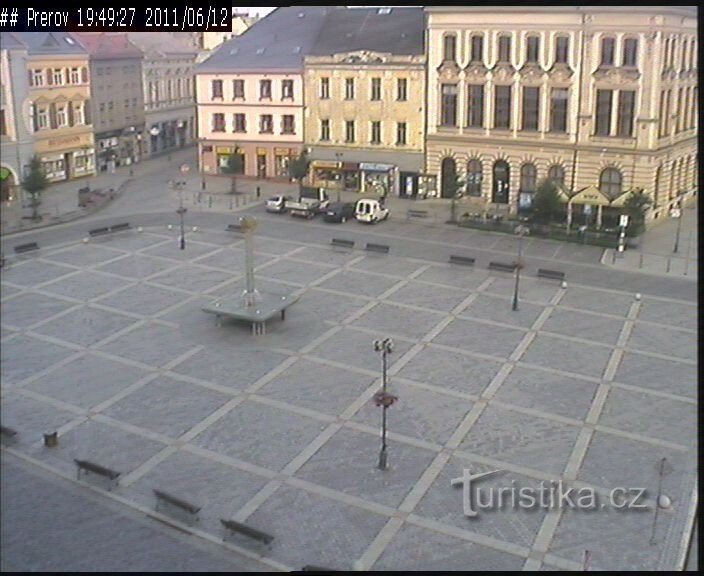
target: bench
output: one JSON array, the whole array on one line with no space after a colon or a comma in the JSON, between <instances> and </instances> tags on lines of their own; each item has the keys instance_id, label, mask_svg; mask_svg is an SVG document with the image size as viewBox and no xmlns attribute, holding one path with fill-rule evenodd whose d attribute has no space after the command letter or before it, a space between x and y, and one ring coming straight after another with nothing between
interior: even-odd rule
<instances>
[{"instance_id":1,"label":"bench","mask_svg":"<svg viewBox=\"0 0 704 576\"><path fill-rule=\"evenodd\" d=\"M93 229L88 232L89 236L92 237L103 235L111 233L130 229L131 227L129 223L120 223L112 226Z\"/></svg>"},{"instance_id":2,"label":"bench","mask_svg":"<svg viewBox=\"0 0 704 576\"><path fill-rule=\"evenodd\" d=\"M108 227L102 227L104 228L99 228L91 230L88 233L90 237L92 237L110 233L110 228Z\"/></svg>"},{"instance_id":3,"label":"bench","mask_svg":"<svg viewBox=\"0 0 704 576\"><path fill-rule=\"evenodd\" d=\"M367 243L365 249L368 251L372 252L388 254L390 249L389 245L384 245L371 243Z\"/></svg>"},{"instance_id":4,"label":"bench","mask_svg":"<svg viewBox=\"0 0 704 576\"><path fill-rule=\"evenodd\" d=\"M114 232L126 230L131 228L130 224L128 223L119 223L121 224L116 224L111 226L110 229L111 232Z\"/></svg>"},{"instance_id":5,"label":"bench","mask_svg":"<svg viewBox=\"0 0 704 576\"><path fill-rule=\"evenodd\" d=\"M231 232L241 232L242 230L241 224L230 224L226 226L226 231Z\"/></svg>"},{"instance_id":6,"label":"bench","mask_svg":"<svg viewBox=\"0 0 704 576\"><path fill-rule=\"evenodd\" d=\"M423 210L409 209L407 212L407 219L414 218L428 218L430 215L428 211L427 210Z\"/></svg>"},{"instance_id":7,"label":"bench","mask_svg":"<svg viewBox=\"0 0 704 576\"><path fill-rule=\"evenodd\" d=\"M35 250L39 249L38 243L34 242L30 242L32 243L28 243L20 245L14 247L14 251L18 254Z\"/></svg>"},{"instance_id":8,"label":"bench","mask_svg":"<svg viewBox=\"0 0 704 576\"><path fill-rule=\"evenodd\" d=\"M538 277L542 278L558 280L562 281L565 277L565 273L560 271L551 270L545 269L538 269L537 274Z\"/></svg>"},{"instance_id":9,"label":"bench","mask_svg":"<svg viewBox=\"0 0 704 576\"><path fill-rule=\"evenodd\" d=\"M353 249L354 247L355 241L343 239L333 238L331 241L331 245L334 247L339 247Z\"/></svg>"},{"instance_id":10,"label":"bench","mask_svg":"<svg viewBox=\"0 0 704 576\"><path fill-rule=\"evenodd\" d=\"M475 258L455 255L450 255L449 260L449 264L454 264L470 266L474 266L475 262Z\"/></svg>"},{"instance_id":11,"label":"bench","mask_svg":"<svg viewBox=\"0 0 704 576\"><path fill-rule=\"evenodd\" d=\"M153 489L153 492L157 499L157 503L156 508L157 510L165 503L185 512L189 515L189 523L197 520L197 515L201 508L183 500L173 496L161 490Z\"/></svg>"},{"instance_id":12,"label":"bench","mask_svg":"<svg viewBox=\"0 0 704 576\"><path fill-rule=\"evenodd\" d=\"M17 432L13 429L5 426L0 426L0 432L3 444L10 444L16 441Z\"/></svg>"},{"instance_id":13,"label":"bench","mask_svg":"<svg viewBox=\"0 0 704 576\"><path fill-rule=\"evenodd\" d=\"M220 519L222 524L230 533L238 533L268 545L274 540L273 536L233 520Z\"/></svg>"},{"instance_id":14,"label":"bench","mask_svg":"<svg viewBox=\"0 0 704 576\"><path fill-rule=\"evenodd\" d=\"M516 267L514 263L509 264L497 262L490 262L488 268L491 270L506 272L513 272Z\"/></svg>"},{"instance_id":15,"label":"bench","mask_svg":"<svg viewBox=\"0 0 704 576\"><path fill-rule=\"evenodd\" d=\"M73 459L78 468L77 478L80 479L82 473L90 472L106 478L111 481L111 487L115 485L120 475L120 473L110 469L85 460Z\"/></svg>"}]
</instances>

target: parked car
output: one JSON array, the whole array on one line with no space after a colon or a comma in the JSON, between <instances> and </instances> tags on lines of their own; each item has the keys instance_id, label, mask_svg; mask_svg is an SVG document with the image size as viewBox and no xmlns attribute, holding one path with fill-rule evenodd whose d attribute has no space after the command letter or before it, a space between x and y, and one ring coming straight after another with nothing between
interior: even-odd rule
<instances>
[{"instance_id":1,"label":"parked car","mask_svg":"<svg viewBox=\"0 0 704 576\"><path fill-rule=\"evenodd\" d=\"M313 199L301 198L297 201L292 201L287 204L288 210L292 217L293 216L302 217L310 219L315 217L320 211L320 202Z\"/></svg>"},{"instance_id":2,"label":"parked car","mask_svg":"<svg viewBox=\"0 0 704 576\"><path fill-rule=\"evenodd\" d=\"M382 220L386 220L389 216L389 209L385 207L383 203L376 199L359 199L356 204L355 213L356 219L360 222L371 223L375 223Z\"/></svg>"},{"instance_id":3,"label":"parked car","mask_svg":"<svg viewBox=\"0 0 704 576\"><path fill-rule=\"evenodd\" d=\"M355 217L355 203L349 202L341 202L329 204L325 213L324 218L326 222L339 222L343 223Z\"/></svg>"},{"instance_id":4,"label":"parked car","mask_svg":"<svg viewBox=\"0 0 704 576\"><path fill-rule=\"evenodd\" d=\"M293 199L289 196L285 196L277 195L279 196L274 196L267 199L265 208L267 212L282 213L286 211L288 207L288 205Z\"/></svg>"},{"instance_id":5,"label":"parked car","mask_svg":"<svg viewBox=\"0 0 704 576\"><path fill-rule=\"evenodd\" d=\"M324 188L317 188L305 186L301 188L299 196L299 202L309 201L310 202L317 202L319 211L324 212L327 208L329 204L329 198Z\"/></svg>"}]
</instances>

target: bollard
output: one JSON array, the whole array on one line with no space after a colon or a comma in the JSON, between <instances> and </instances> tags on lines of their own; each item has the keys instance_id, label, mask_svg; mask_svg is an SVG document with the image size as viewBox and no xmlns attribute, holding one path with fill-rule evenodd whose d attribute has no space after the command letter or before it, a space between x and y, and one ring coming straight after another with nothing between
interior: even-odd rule
<instances>
[{"instance_id":1,"label":"bollard","mask_svg":"<svg viewBox=\"0 0 704 576\"><path fill-rule=\"evenodd\" d=\"M641 252L639 259L639 269L641 269L643 265L643 255Z\"/></svg>"},{"instance_id":2,"label":"bollard","mask_svg":"<svg viewBox=\"0 0 704 576\"><path fill-rule=\"evenodd\" d=\"M260 197L260 188L258 185L256 188L256 196L258 200Z\"/></svg>"},{"instance_id":3,"label":"bollard","mask_svg":"<svg viewBox=\"0 0 704 576\"><path fill-rule=\"evenodd\" d=\"M670 271L671 264L671 260L668 256L667 261L666 273L669 273Z\"/></svg>"},{"instance_id":4,"label":"bollard","mask_svg":"<svg viewBox=\"0 0 704 576\"><path fill-rule=\"evenodd\" d=\"M212 208L212 206L213 200L212 195L209 195L208 203L208 207L211 208Z\"/></svg>"},{"instance_id":5,"label":"bollard","mask_svg":"<svg viewBox=\"0 0 704 576\"><path fill-rule=\"evenodd\" d=\"M44 446L52 448L58 446L58 434L56 431L52 433L46 433L42 436L44 436Z\"/></svg>"}]
</instances>

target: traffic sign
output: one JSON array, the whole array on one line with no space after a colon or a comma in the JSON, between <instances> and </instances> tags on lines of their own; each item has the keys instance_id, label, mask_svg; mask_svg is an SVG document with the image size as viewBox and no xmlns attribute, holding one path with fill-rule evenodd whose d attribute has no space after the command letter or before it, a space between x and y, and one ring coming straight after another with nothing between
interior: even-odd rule
<instances>
[{"instance_id":1,"label":"traffic sign","mask_svg":"<svg viewBox=\"0 0 704 576\"><path fill-rule=\"evenodd\" d=\"M670 216L673 218L680 218L681 216L681 209L677 208L672 208L670 212Z\"/></svg>"},{"instance_id":2,"label":"traffic sign","mask_svg":"<svg viewBox=\"0 0 704 576\"><path fill-rule=\"evenodd\" d=\"M628 226L629 218L630 217L626 214L622 214L621 216L620 214L619 226L624 228Z\"/></svg>"}]
</instances>

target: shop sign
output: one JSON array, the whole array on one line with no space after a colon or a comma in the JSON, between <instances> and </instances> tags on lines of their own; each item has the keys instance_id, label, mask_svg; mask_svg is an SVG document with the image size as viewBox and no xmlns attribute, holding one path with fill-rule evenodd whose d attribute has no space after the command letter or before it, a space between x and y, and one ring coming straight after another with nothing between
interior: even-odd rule
<instances>
[{"instance_id":1,"label":"shop sign","mask_svg":"<svg viewBox=\"0 0 704 576\"><path fill-rule=\"evenodd\" d=\"M78 135L69 137L57 139L48 139L48 147L64 147L73 145L80 144L81 140L81 136Z\"/></svg>"},{"instance_id":2,"label":"shop sign","mask_svg":"<svg viewBox=\"0 0 704 576\"><path fill-rule=\"evenodd\" d=\"M385 172L390 170L394 168L394 165L371 163L359 163L359 169L366 171L376 171Z\"/></svg>"},{"instance_id":3,"label":"shop sign","mask_svg":"<svg viewBox=\"0 0 704 576\"><path fill-rule=\"evenodd\" d=\"M337 169L339 165L338 162L332 161L315 161L315 168L320 168Z\"/></svg>"}]
</instances>

